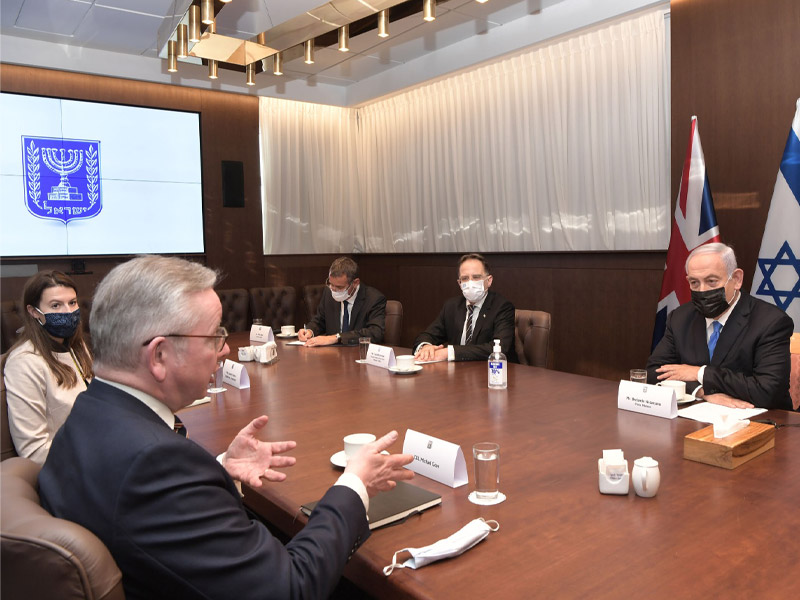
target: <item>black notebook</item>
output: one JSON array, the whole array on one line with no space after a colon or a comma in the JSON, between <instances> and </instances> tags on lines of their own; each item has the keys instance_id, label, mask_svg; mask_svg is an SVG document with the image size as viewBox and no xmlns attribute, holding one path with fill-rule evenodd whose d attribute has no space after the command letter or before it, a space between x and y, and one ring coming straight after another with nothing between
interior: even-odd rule
<instances>
[{"instance_id":1,"label":"black notebook","mask_svg":"<svg viewBox=\"0 0 800 600\"><path fill-rule=\"evenodd\" d=\"M441 496L405 482L398 481L396 487L387 492L382 492L370 499L370 505L368 513L369 528L372 530L404 519L408 516L414 514L441 503ZM301 510L308 517L318 502L311 502L301 506Z\"/></svg>"}]
</instances>

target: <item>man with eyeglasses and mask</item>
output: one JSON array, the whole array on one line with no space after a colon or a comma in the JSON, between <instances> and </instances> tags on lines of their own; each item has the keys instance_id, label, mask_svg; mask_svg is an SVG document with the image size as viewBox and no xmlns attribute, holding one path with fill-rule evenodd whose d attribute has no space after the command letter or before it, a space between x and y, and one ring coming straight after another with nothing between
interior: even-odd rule
<instances>
[{"instance_id":1,"label":"man with eyeglasses and mask","mask_svg":"<svg viewBox=\"0 0 800 600\"><path fill-rule=\"evenodd\" d=\"M386 300L383 294L374 288L361 284L358 274L358 265L349 257L341 257L334 260L329 270L328 278L316 314L306 328L298 331L298 340L306 342L306 347L323 346L336 344L357 345L360 337L369 337L373 343L381 344L384 340Z\"/></svg>"},{"instance_id":2,"label":"man with eyeglasses and mask","mask_svg":"<svg viewBox=\"0 0 800 600\"><path fill-rule=\"evenodd\" d=\"M202 265L177 258L144 255L114 268L100 283L94 296L91 318L95 378L77 399L68 418L56 435L38 480L41 503L54 516L76 522L94 533L107 546L121 572L126 599L176 598L258 599L327 598L333 590L349 557L369 535L368 510L370 497L414 475L403 467L414 459L411 455L381 455L399 437L394 431L361 449L349 460L344 472L320 500L304 528L284 546L261 522L249 518L234 483L235 479L257 488L287 479L281 469L295 465L295 459L284 454L297 446L293 441L266 442L260 439L269 419L265 414L254 419L238 433L220 461L194 441L175 413L205 394L208 375L228 352L227 333L220 325L223 309L214 288L218 274Z\"/></svg>"},{"instance_id":3,"label":"man with eyeglasses and mask","mask_svg":"<svg viewBox=\"0 0 800 600\"><path fill-rule=\"evenodd\" d=\"M447 300L438 316L428 328L416 338L413 346L416 359L422 361L454 361L487 360L493 349L493 339L500 339L502 351L510 362L518 362L514 346L515 329L514 325L515 309L509 301L490 289L493 281L488 264L482 254L465 254L458 260L458 282L462 295Z\"/></svg>"},{"instance_id":4,"label":"man with eyeglasses and mask","mask_svg":"<svg viewBox=\"0 0 800 600\"><path fill-rule=\"evenodd\" d=\"M742 291L743 271L737 267L736 259L732 248L722 243L709 243L696 248L687 259L685 267L693 301L671 311L664 335L648 360L648 381L652 383L669 380L686 381L688 393L699 387L696 395L710 402L736 408L764 407L792 410L789 388L790 362L790 337L793 331L793 321L784 311Z\"/></svg>"}]
</instances>

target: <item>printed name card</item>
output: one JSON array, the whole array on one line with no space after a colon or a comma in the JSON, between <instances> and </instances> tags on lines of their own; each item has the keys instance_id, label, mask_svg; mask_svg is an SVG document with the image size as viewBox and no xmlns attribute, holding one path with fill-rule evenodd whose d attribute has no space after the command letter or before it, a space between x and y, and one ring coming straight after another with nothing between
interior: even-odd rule
<instances>
[{"instance_id":1,"label":"printed name card","mask_svg":"<svg viewBox=\"0 0 800 600\"><path fill-rule=\"evenodd\" d=\"M465 459L460 446L413 430L407 429L403 447L403 453L414 455L414 461L405 467L424 476L454 488L467 484L468 480Z\"/></svg>"},{"instance_id":2,"label":"printed name card","mask_svg":"<svg viewBox=\"0 0 800 600\"><path fill-rule=\"evenodd\" d=\"M376 344L370 344L367 351L366 364L381 367L386 369L395 366L396 362L393 348Z\"/></svg>"},{"instance_id":3,"label":"printed name card","mask_svg":"<svg viewBox=\"0 0 800 600\"><path fill-rule=\"evenodd\" d=\"M275 342L274 334L271 327L262 325L252 325L249 338L252 341L256 341L264 343L272 341Z\"/></svg>"},{"instance_id":4,"label":"printed name card","mask_svg":"<svg viewBox=\"0 0 800 600\"><path fill-rule=\"evenodd\" d=\"M249 376L246 370L242 364L226 359L223 366L223 385L227 384L239 389L250 388Z\"/></svg>"},{"instance_id":5,"label":"printed name card","mask_svg":"<svg viewBox=\"0 0 800 600\"><path fill-rule=\"evenodd\" d=\"M674 390L668 387L645 384L622 380L619 387L618 398L618 408L625 410L671 419L678 417L676 394Z\"/></svg>"}]
</instances>

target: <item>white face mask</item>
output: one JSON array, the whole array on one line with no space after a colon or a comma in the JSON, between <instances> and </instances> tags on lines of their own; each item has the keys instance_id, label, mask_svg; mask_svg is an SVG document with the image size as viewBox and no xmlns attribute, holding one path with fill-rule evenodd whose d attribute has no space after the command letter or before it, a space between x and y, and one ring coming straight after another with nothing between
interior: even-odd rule
<instances>
[{"instance_id":1,"label":"white face mask","mask_svg":"<svg viewBox=\"0 0 800 600\"><path fill-rule=\"evenodd\" d=\"M342 302L346 300L351 296L350 289L350 284L346 289L341 291L337 291L331 290L332 296L334 300L338 302Z\"/></svg>"},{"instance_id":2,"label":"white face mask","mask_svg":"<svg viewBox=\"0 0 800 600\"><path fill-rule=\"evenodd\" d=\"M406 548L398 551L393 555L392 564L383 569L385 575L389 576L395 568L408 568L417 569L436 561L443 559L457 556L474 546L488 536L489 532L499 530L499 523L495 521L486 521L481 518L473 520L452 535L433 544L422 548ZM397 563L397 555L407 550L413 556L403 563Z\"/></svg>"},{"instance_id":3,"label":"white face mask","mask_svg":"<svg viewBox=\"0 0 800 600\"><path fill-rule=\"evenodd\" d=\"M474 304L478 302L484 298L488 291L484 289L484 280L478 281L471 280L460 284L461 286L462 292L466 300Z\"/></svg>"}]
</instances>

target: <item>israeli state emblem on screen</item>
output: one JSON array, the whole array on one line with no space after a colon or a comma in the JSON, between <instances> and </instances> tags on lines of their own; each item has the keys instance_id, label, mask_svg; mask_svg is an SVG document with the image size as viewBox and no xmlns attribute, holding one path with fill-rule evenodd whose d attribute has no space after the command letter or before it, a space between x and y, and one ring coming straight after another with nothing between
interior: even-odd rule
<instances>
[{"instance_id":1,"label":"israeli state emblem on screen","mask_svg":"<svg viewBox=\"0 0 800 600\"><path fill-rule=\"evenodd\" d=\"M100 141L88 140L22 136L23 183L28 211L38 218L60 220L66 224L69 220L93 218L100 213L102 206L100 179Z\"/></svg>"}]
</instances>

